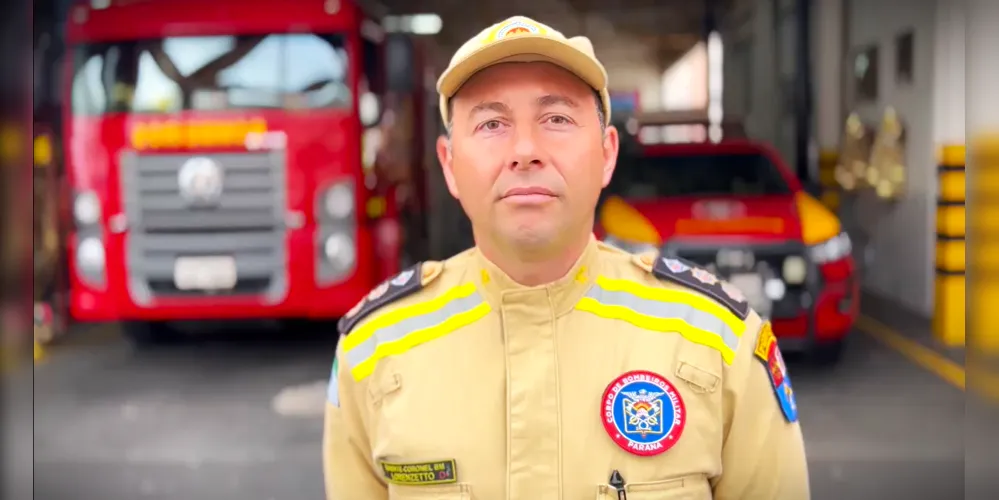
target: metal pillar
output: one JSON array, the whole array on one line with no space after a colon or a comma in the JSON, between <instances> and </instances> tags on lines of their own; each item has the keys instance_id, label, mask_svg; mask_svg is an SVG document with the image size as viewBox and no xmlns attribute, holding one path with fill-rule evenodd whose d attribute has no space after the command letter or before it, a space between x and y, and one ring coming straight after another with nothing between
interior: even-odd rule
<instances>
[{"instance_id":1,"label":"metal pillar","mask_svg":"<svg viewBox=\"0 0 999 500\"><path fill-rule=\"evenodd\" d=\"M813 142L813 104L812 100L813 86L810 60L812 56L811 43L811 14L812 0L795 0L795 61L794 94L795 149L795 166L797 174L809 191L816 192L818 187L814 167L816 154Z\"/></svg>"}]
</instances>

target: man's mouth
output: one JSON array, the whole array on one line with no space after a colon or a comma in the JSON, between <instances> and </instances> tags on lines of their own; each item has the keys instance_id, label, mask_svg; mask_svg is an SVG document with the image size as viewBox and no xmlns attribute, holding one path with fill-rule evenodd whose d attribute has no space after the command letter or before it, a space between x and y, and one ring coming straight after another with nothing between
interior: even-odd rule
<instances>
[{"instance_id":1,"label":"man's mouth","mask_svg":"<svg viewBox=\"0 0 999 500\"><path fill-rule=\"evenodd\" d=\"M502 197L503 199L512 198L529 198L540 199L556 197L557 195L549 189L538 186L531 186L527 187L520 187L507 190Z\"/></svg>"}]
</instances>

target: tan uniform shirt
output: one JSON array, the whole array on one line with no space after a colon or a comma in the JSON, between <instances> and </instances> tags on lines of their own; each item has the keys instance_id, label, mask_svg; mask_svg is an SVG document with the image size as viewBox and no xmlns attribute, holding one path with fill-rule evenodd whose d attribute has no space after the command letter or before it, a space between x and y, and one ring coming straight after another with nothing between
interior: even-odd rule
<instances>
[{"instance_id":1,"label":"tan uniform shirt","mask_svg":"<svg viewBox=\"0 0 999 500\"><path fill-rule=\"evenodd\" d=\"M532 288L518 285L473 249L444 262L427 262L379 286L343 322L328 397L323 450L328 500L430 499L443 500L582 500L753 499L807 500L810 494L804 448L789 380L771 331L731 287L702 270L652 255L633 256L593 241L569 274L556 283Z\"/></svg>"}]
</instances>

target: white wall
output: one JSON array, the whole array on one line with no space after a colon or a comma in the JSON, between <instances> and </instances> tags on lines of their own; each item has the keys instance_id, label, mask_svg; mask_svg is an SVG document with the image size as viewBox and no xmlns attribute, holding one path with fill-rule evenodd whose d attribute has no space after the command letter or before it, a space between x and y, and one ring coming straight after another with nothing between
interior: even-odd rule
<instances>
[{"instance_id":1,"label":"white wall","mask_svg":"<svg viewBox=\"0 0 999 500\"><path fill-rule=\"evenodd\" d=\"M640 99L640 104L643 110L657 110L662 108L662 79L663 69L655 59L645 50L639 50L629 44L620 43L616 46L600 46L596 48L597 56L605 66L609 79L609 88L614 91L639 91Z\"/></svg>"},{"instance_id":2,"label":"white wall","mask_svg":"<svg viewBox=\"0 0 999 500\"><path fill-rule=\"evenodd\" d=\"M908 194L893 206L865 197L844 203L842 215L865 259L864 285L868 289L928 316L932 310L937 148L943 143L963 142L963 89L963 44L963 30L956 0L819 0L813 8L813 78L822 95L814 96L818 139L820 147L835 147L839 141L844 110L856 111L867 121L876 125L887 105L896 107L907 126ZM743 0L727 20L725 31L725 110L745 116L748 131L756 138L773 143L787 160L794 158L794 132L787 85L794 72L794 21L787 0ZM863 103L854 101L853 52L873 44L879 46L878 100ZM895 82L895 37L910 27L914 33L914 75L911 85ZM828 17L840 2L845 6L841 20ZM783 9L775 28L774 1ZM822 59L842 56L842 65ZM938 31L948 32L947 44L937 35ZM835 48L838 41L847 47L847 54ZM827 81L841 73L837 85Z\"/></svg>"},{"instance_id":3,"label":"white wall","mask_svg":"<svg viewBox=\"0 0 999 500\"><path fill-rule=\"evenodd\" d=\"M884 0L873 2L862 0L847 0L846 31L850 50L844 70L852 71L854 52L872 45L878 46L878 100L871 102L857 102L851 79L847 79L844 93L849 109L857 111L868 123L877 124L886 106L896 106L906 127L906 161L908 168L907 193L903 199L890 206L864 196L843 206L844 223L850 225L867 251L864 282L866 288L927 316L931 315L933 300L933 268L935 240L936 158L937 146L934 139L935 22L936 2L932 0ZM895 76L895 37L910 27L914 33L914 80L908 84L897 83Z\"/></svg>"},{"instance_id":4,"label":"white wall","mask_svg":"<svg viewBox=\"0 0 999 500\"><path fill-rule=\"evenodd\" d=\"M966 75L965 52L966 36L970 39L972 34L967 34L966 8L963 2L938 0L936 16L934 56L935 66L933 87L934 99L934 138L937 145L963 144L965 140L965 86ZM989 78L987 95L995 95L994 80ZM988 63L982 66L996 75L996 65ZM989 31L995 32L995 25L991 25ZM988 1L999 7L999 2ZM972 114L981 108L976 107Z\"/></svg>"},{"instance_id":5,"label":"white wall","mask_svg":"<svg viewBox=\"0 0 999 500\"><path fill-rule=\"evenodd\" d=\"M789 15L783 16L781 24L780 46L774 29L773 0L744 0L723 23L725 85L723 98L725 113L743 117L747 131L751 136L773 144L787 161L793 162L795 155L793 116L790 112L791 95L787 94L794 66L793 21ZM784 12L790 15L790 10L785 8ZM788 0L778 0L785 4Z\"/></svg>"},{"instance_id":6,"label":"white wall","mask_svg":"<svg viewBox=\"0 0 999 500\"><path fill-rule=\"evenodd\" d=\"M661 75L661 90L663 109L668 110L679 110L706 109L708 105L708 63L706 43L701 42L676 61Z\"/></svg>"}]
</instances>

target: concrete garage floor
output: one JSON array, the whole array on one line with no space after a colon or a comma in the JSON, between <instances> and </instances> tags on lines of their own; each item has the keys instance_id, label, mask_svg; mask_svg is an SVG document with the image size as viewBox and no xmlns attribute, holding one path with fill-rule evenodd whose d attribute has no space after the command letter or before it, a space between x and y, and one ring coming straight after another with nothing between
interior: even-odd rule
<instances>
[{"instance_id":1,"label":"concrete garage floor","mask_svg":"<svg viewBox=\"0 0 999 500\"><path fill-rule=\"evenodd\" d=\"M321 400L332 357L331 341L217 340L138 353L110 331L97 332L53 352L34 371L34 498L49 500L224 500L291 500L324 498L319 457ZM820 370L789 358L791 375L797 391L811 465L813 498L820 500L903 498L907 500L964 498L964 394L867 335L858 331L844 363L833 370ZM6 419L8 429L27 431L26 411ZM8 381L23 387L30 382L23 373Z\"/></svg>"}]
</instances>

